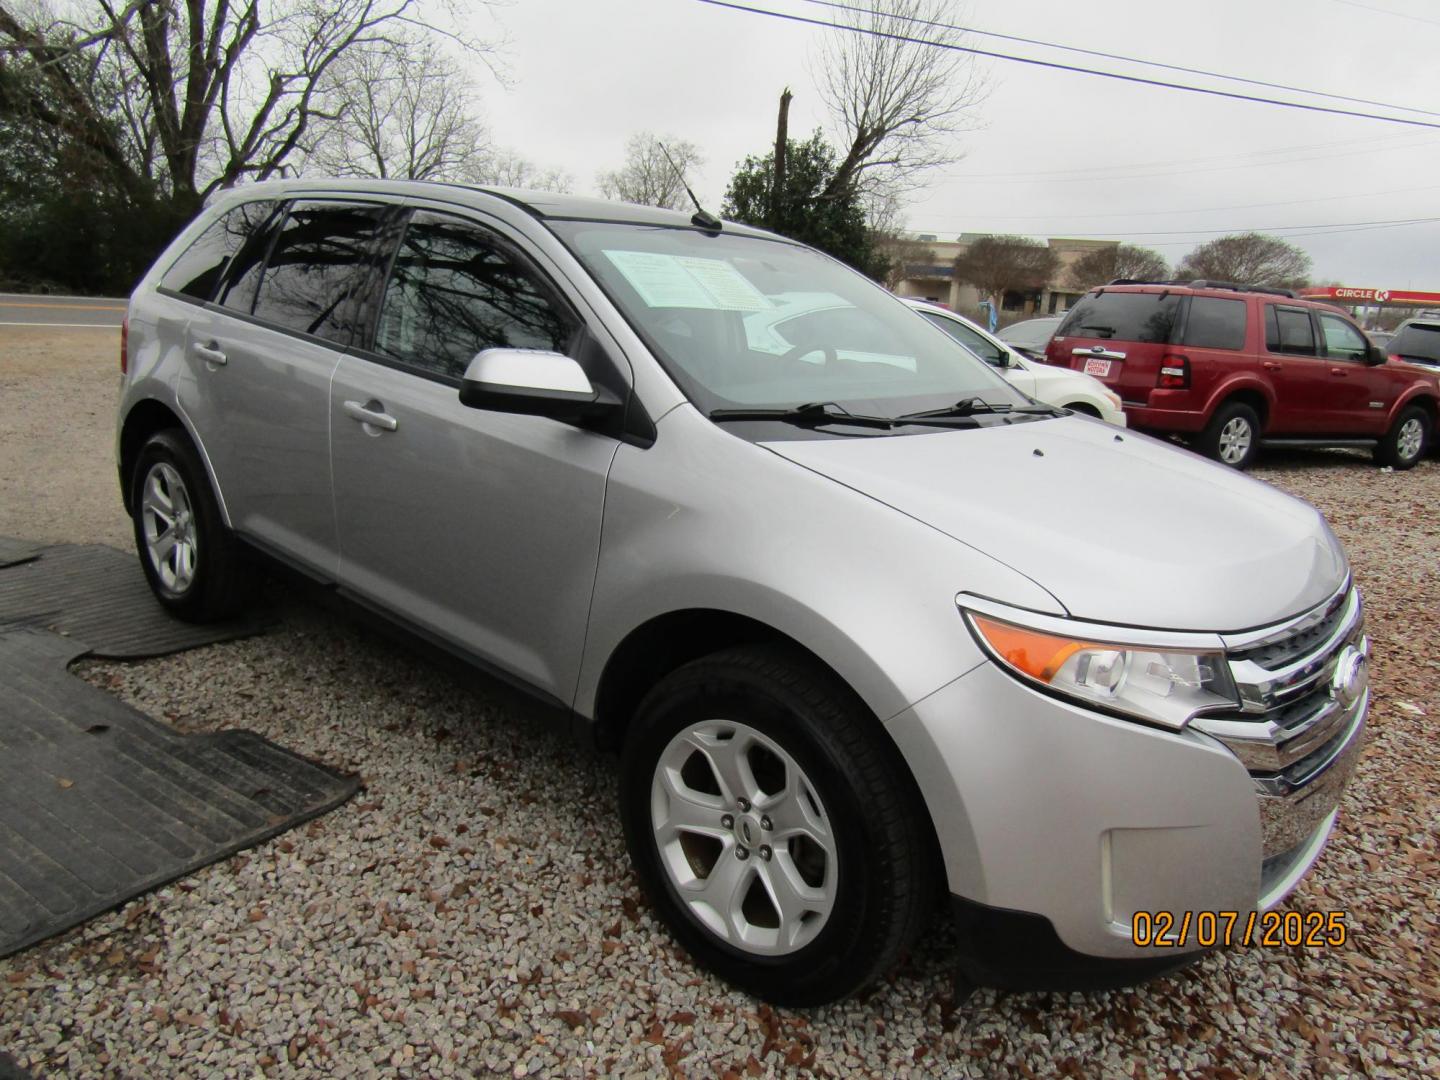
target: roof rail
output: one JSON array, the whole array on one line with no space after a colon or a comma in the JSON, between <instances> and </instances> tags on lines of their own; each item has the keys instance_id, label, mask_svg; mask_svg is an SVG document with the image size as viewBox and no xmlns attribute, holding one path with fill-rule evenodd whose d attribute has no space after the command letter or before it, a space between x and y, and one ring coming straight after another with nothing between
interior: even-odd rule
<instances>
[{"instance_id":1,"label":"roof rail","mask_svg":"<svg viewBox=\"0 0 1440 1080\"><path fill-rule=\"evenodd\" d=\"M1242 292L1253 292L1279 295L1293 298L1297 295L1293 290L1286 288L1239 284L1239 283L1201 279L1188 280L1182 279L1148 279L1116 278L1103 287L1127 285L1169 285L1200 289L1225 289Z\"/></svg>"},{"instance_id":2,"label":"roof rail","mask_svg":"<svg viewBox=\"0 0 1440 1080\"><path fill-rule=\"evenodd\" d=\"M1293 298L1297 295L1294 290L1287 288L1256 285L1249 285L1231 282L1196 279L1187 282L1178 280L1171 283L1197 289L1225 289L1243 292L1251 292L1278 295Z\"/></svg>"}]
</instances>

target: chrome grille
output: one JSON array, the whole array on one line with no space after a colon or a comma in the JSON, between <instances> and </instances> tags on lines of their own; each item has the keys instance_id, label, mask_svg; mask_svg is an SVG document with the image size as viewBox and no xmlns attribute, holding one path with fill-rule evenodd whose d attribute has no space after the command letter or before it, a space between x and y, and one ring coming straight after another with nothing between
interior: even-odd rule
<instances>
[{"instance_id":1,"label":"chrome grille","mask_svg":"<svg viewBox=\"0 0 1440 1080\"><path fill-rule=\"evenodd\" d=\"M1266 858L1277 858L1297 843L1325 801L1330 810L1357 755L1348 752L1357 746L1368 704L1368 690L1356 700L1341 700L1333 686L1337 665L1355 649L1368 654L1360 593L1348 585L1323 604L1285 625L1242 635L1225 635L1228 662L1241 700L1239 711L1196 718L1191 725L1225 744L1250 771L1259 797ZM1314 784L1324 774L1333 772L1323 785ZM1327 799L1313 798L1323 786Z\"/></svg>"}]
</instances>

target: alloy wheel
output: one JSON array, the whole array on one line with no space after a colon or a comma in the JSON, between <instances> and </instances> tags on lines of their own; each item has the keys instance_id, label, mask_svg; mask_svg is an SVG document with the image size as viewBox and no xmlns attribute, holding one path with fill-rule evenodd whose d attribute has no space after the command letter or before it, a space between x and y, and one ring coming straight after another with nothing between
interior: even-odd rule
<instances>
[{"instance_id":1,"label":"alloy wheel","mask_svg":"<svg viewBox=\"0 0 1440 1080\"><path fill-rule=\"evenodd\" d=\"M177 595L185 592L194 581L197 568L198 548L196 522L189 493L178 471L166 461L155 462L146 475L141 494L142 525L147 556L162 586L169 592Z\"/></svg>"},{"instance_id":2,"label":"alloy wheel","mask_svg":"<svg viewBox=\"0 0 1440 1080\"><path fill-rule=\"evenodd\" d=\"M1423 435L1423 426L1419 418L1411 417L1403 423L1398 434L1396 449L1397 456L1402 461L1408 461L1418 456L1422 449Z\"/></svg>"},{"instance_id":3,"label":"alloy wheel","mask_svg":"<svg viewBox=\"0 0 1440 1080\"><path fill-rule=\"evenodd\" d=\"M1243 416L1236 416L1229 420L1221 430L1218 442L1220 460L1233 466L1243 460L1249 451L1253 436L1251 425Z\"/></svg>"},{"instance_id":4,"label":"alloy wheel","mask_svg":"<svg viewBox=\"0 0 1440 1080\"><path fill-rule=\"evenodd\" d=\"M815 939L825 924L836 902L838 865L833 830L816 788L792 757L775 740L740 722L713 720L689 726L674 736L656 762L651 791L651 826L665 875L692 916L727 944L755 955L779 956L797 951Z\"/></svg>"}]
</instances>

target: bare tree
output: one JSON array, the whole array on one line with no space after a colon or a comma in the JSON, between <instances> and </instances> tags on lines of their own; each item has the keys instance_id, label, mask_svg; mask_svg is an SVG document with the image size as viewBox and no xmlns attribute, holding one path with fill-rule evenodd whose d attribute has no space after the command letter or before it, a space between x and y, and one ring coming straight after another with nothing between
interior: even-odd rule
<instances>
[{"instance_id":1,"label":"bare tree","mask_svg":"<svg viewBox=\"0 0 1440 1080\"><path fill-rule=\"evenodd\" d=\"M1083 255L1072 264L1068 273L1069 283L1075 288L1083 290L1118 279L1148 280L1155 281L1168 279L1169 267L1164 257L1152 249L1126 244L1117 244L1097 248Z\"/></svg>"},{"instance_id":2,"label":"bare tree","mask_svg":"<svg viewBox=\"0 0 1440 1080\"><path fill-rule=\"evenodd\" d=\"M1295 287L1306 285L1311 262L1308 255L1299 248L1280 238L1252 232L1224 236L1201 245L1184 258L1176 270L1179 278L1228 281L1244 284Z\"/></svg>"},{"instance_id":3,"label":"bare tree","mask_svg":"<svg viewBox=\"0 0 1440 1080\"><path fill-rule=\"evenodd\" d=\"M884 285L893 290L907 277L909 269L916 266L933 266L936 262L936 253L930 244L899 233L877 233L874 240L877 252L888 261L888 268L885 274Z\"/></svg>"},{"instance_id":4,"label":"bare tree","mask_svg":"<svg viewBox=\"0 0 1440 1080\"><path fill-rule=\"evenodd\" d=\"M836 18L849 29L835 31L819 55L816 76L821 95L837 127L841 159L826 195L853 189L864 194L879 186L902 190L919 183L925 171L960 159L956 136L971 125L970 113L985 98L986 82L970 55L898 38L923 38L941 45L960 44L966 35L945 23L950 8L946 0L853 0L853 5L840 8Z\"/></svg>"},{"instance_id":5,"label":"bare tree","mask_svg":"<svg viewBox=\"0 0 1440 1080\"><path fill-rule=\"evenodd\" d=\"M706 160L694 143L671 136L658 137L649 131L635 134L626 143L624 164L617 170L601 173L596 180L604 197L632 203L671 209L686 209L690 204L679 169L688 176ZM664 151L668 151L674 167L667 160Z\"/></svg>"},{"instance_id":6,"label":"bare tree","mask_svg":"<svg viewBox=\"0 0 1440 1080\"><path fill-rule=\"evenodd\" d=\"M479 115L476 90L466 71L434 42L407 31L387 46L348 52L332 66L331 88L325 96L326 110L341 120L325 127L311 154L311 162L333 175L428 180L474 180L491 155L490 136Z\"/></svg>"},{"instance_id":7,"label":"bare tree","mask_svg":"<svg viewBox=\"0 0 1440 1080\"><path fill-rule=\"evenodd\" d=\"M990 235L977 238L954 262L956 277L976 287L983 297L996 303L1006 291L1029 291L1041 289L1055 276L1059 261L1057 253L1047 245L1025 237L1009 235Z\"/></svg>"},{"instance_id":8,"label":"bare tree","mask_svg":"<svg viewBox=\"0 0 1440 1080\"><path fill-rule=\"evenodd\" d=\"M569 193L574 185L570 175L562 169L543 167L510 151L497 150L492 152L476 172L473 178L476 183L500 187L509 187L548 191L559 193Z\"/></svg>"},{"instance_id":9,"label":"bare tree","mask_svg":"<svg viewBox=\"0 0 1440 1080\"><path fill-rule=\"evenodd\" d=\"M262 179L286 173L294 157L315 143L319 126L338 118L326 105L326 90L336 63L353 52L391 49L404 31L437 23L421 17L421 0L212 0L135 0L121 7L117 0L68 0L54 18L36 6L23 11L11 0L0 0L0 64L28 59L38 76L28 100L3 105L82 142L103 160L126 189L164 188L173 198L194 202L210 191L246 178ZM120 110L129 123L111 123L115 104L75 77L75 56L114 64L128 93ZM476 57L487 58L487 46L457 35L449 35ZM146 174L147 142L153 143L153 160Z\"/></svg>"}]
</instances>

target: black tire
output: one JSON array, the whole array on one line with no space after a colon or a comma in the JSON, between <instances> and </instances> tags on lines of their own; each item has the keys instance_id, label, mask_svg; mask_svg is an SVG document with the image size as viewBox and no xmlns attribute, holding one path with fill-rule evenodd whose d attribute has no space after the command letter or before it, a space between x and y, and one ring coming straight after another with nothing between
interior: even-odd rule
<instances>
[{"instance_id":1,"label":"black tire","mask_svg":"<svg viewBox=\"0 0 1440 1080\"><path fill-rule=\"evenodd\" d=\"M1401 471L1413 468L1424 457L1431 442L1433 426L1430 415L1420 406L1409 406L1401 412L1392 426L1375 448L1374 457L1377 464ZM1413 431L1418 426L1419 442L1413 444Z\"/></svg>"},{"instance_id":2,"label":"black tire","mask_svg":"<svg viewBox=\"0 0 1440 1080\"><path fill-rule=\"evenodd\" d=\"M682 666L660 682L643 700L628 731L623 752L620 809L632 863L655 908L693 959L733 984L776 1005L807 1007L834 1001L860 989L890 968L923 927L935 896L937 861L928 818L904 761L860 701L834 675L797 650L778 646L747 646L726 650ZM763 955L728 941L691 911L665 862L652 813L658 768L677 735L734 717L791 757L816 797L836 854L832 905L811 938L784 955ZM780 927L779 909L757 883L760 869L773 873L798 866L796 840L756 850L767 860L749 881ZM739 857L744 814L734 814L733 838L714 857L703 878L687 850L697 881L709 881L721 861ZM773 804L757 798L753 806L739 804L753 816ZM760 746L760 766L779 761ZM754 749L745 755L753 771L757 766ZM724 789L716 782L716 801L724 804ZM747 916L753 892L744 888ZM804 788L787 779L786 788Z\"/></svg>"},{"instance_id":3,"label":"black tire","mask_svg":"<svg viewBox=\"0 0 1440 1080\"><path fill-rule=\"evenodd\" d=\"M156 598L174 615L189 622L211 622L234 614L241 608L249 582L249 564L241 545L224 524L204 466L183 430L171 428L153 434L139 450L130 479L131 512L136 546L144 573ZM189 508L187 521L193 554L192 570L182 582L172 559L161 559L162 566L151 553L146 521L145 487L154 470L163 483L169 468L180 483ZM166 581L167 568L174 580Z\"/></svg>"},{"instance_id":4,"label":"black tire","mask_svg":"<svg viewBox=\"0 0 1440 1080\"><path fill-rule=\"evenodd\" d=\"M1194 444L1195 448L1204 455L1239 470L1248 469L1258 455L1261 433L1259 417L1251 406L1239 401L1230 401L1217 408L1209 423ZM1248 439L1243 449L1238 451L1231 439L1248 432Z\"/></svg>"},{"instance_id":5,"label":"black tire","mask_svg":"<svg viewBox=\"0 0 1440 1080\"><path fill-rule=\"evenodd\" d=\"M1064 407L1075 413L1097 419L1101 419L1101 414L1097 408L1087 403L1072 403Z\"/></svg>"}]
</instances>

